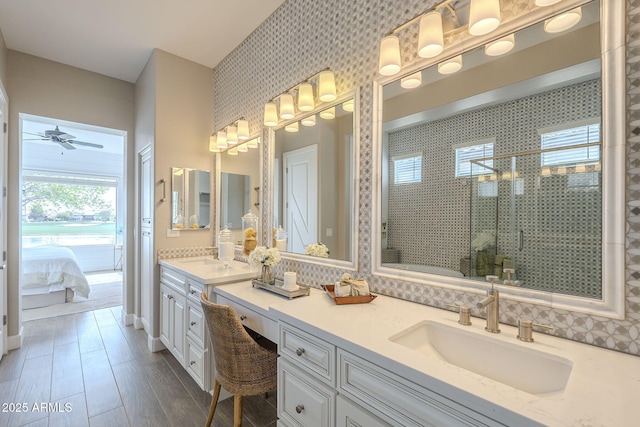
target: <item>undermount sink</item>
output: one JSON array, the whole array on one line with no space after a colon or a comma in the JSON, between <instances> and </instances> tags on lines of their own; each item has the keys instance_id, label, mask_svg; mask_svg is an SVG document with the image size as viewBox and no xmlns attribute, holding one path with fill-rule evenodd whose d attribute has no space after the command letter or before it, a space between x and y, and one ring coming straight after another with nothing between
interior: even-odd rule
<instances>
[{"instance_id":1,"label":"undermount sink","mask_svg":"<svg viewBox=\"0 0 640 427\"><path fill-rule=\"evenodd\" d=\"M573 365L571 360L516 343L509 343L489 335L433 321L422 321L390 337L391 341L428 355L434 355L451 364L534 395L544 395L563 391L567 384Z\"/></svg>"},{"instance_id":2,"label":"undermount sink","mask_svg":"<svg viewBox=\"0 0 640 427\"><path fill-rule=\"evenodd\" d=\"M182 263L191 264L212 265L216 265L217 264L222 265L222 261L216 259L210 258L195 258L197 259L191 259L181 260L178 262Z\"/></svg>"}]
</instances>

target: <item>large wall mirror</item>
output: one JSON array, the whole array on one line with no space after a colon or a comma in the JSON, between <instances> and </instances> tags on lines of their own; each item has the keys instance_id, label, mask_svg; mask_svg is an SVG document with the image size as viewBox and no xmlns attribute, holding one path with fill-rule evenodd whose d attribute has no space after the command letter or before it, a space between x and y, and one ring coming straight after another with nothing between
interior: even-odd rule
<instances>
[{"instance_id":1,"label":"large wall mirror","mask_svg":"<svg viewBox=\"0 0 640 427\"><path fill-rule=\"evenodd\" d=\"M606 314L621 315L620 296L614 297L606 285L623 284L621 262L612 258L613 253L623 256L623 234L608 210L624 206L612 184L623 186L624 176L616 168L624 154L617 123L611 122L614 98L611 93L616 86L603 74L625 65L615 64L610 56L603 59L603 27L612 23L600 22L601 2L592 1L581 4L582 20L566 31L551 33L545 30L545 22L529 23L513 34L511 50L498 55L479 46L461 54L462 69L447 75L435 65L419 70L422 84L409 90L401 79L383 82L378 91L382 108L378 136L379 198L374 215L376 251L374 269L380 274L394 274L452 285L484 287L487 275L496 275L505 289L513 295L528 296L558 304L579 304L591 309L600 307Z\"/></svg>"},{"instance_id":2,"label":"large wall mirror","mask_svg":"<svg viewBox=\"0 0 640 427\"><path fill-rule=\"evenodd\" d=\"M211 184L210 171L186 168L173 167L172 172L172 229L177 230L188 230L209 229L211 218L210 193Z\"/></svg>"},{"instance_id":3,"label":"large wall mirror","mask_svg":"<svg viewBox=\"0 0 640 427\"><path fill-rule=\"evenodd\" d=\"M357 91L339 97L335 102L325 104L320 108L298 117L273 131L272 145L273 172L273 198L272 219L274 226L274 241L278 240L277 246L285 252L283 256L293 258L303 257L308 261L319 262L353 269L357 260L357 203L358 146ZM320 243L324 246L323 250L317 250Z\"/></svg>"},{"instance_id":4,"label":"large wall mirror","mask_svg":"<svg viewBox=\"0 0 640 427\"><path fill-rule=\"evenodd\" d=\"M218 219L217 223L220 228L227 226L233 232L238 246L242 241L242 217L250 212L260 218L261 212L260 200L261 190L261 171L260 152L262 148L261 135L254 135L248 140L236 146L217 154L217 190L219 205L217 211Z\"/></svg>"}]
</instances>

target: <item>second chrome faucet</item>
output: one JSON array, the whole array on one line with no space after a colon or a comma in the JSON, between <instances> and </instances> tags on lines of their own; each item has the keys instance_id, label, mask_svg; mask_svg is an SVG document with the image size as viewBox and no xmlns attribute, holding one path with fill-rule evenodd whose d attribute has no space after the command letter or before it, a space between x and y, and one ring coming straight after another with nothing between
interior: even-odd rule
<instances>
[{"instance_id":1,"label":"second chrome faucet","mask_svg":"<svg viewBox=\"0 0 640 427\"><path fill-rule=\"evenodd\" d=\"M494 289L494 284L499 280L498 276L486 276L487 280L491 282L492 285L490 290L487 290L487 295L484 299L477 303L477 308L486 308L487 313L486 318L486 325L485 330L492 333L500 333L499 324L499 294L498 290Z\"/></svg>"}]
</instances>

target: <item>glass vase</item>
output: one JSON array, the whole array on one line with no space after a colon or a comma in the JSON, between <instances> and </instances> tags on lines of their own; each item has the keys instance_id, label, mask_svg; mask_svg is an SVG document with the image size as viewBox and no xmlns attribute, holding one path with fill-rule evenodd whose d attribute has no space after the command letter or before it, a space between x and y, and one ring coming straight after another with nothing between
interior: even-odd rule
<instances>
[{"instance_id":1,"label":"glass vase","mask_svg":"<svg viewBox=\"0 0 640 427\"><path fill-rule=\"evenodd\" d=\"M264 283L271 285L273 285L275 282L272 269L271 266L263 265L261 271L261 278L260 280Z\"/></svg>"}]
</instances>

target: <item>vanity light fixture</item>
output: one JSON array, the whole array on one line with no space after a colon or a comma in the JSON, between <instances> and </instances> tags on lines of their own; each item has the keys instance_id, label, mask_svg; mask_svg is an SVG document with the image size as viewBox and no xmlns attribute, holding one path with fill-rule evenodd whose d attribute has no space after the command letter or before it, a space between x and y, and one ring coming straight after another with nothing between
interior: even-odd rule
<instances>
[{"instance_id":1,"label":"vanity light fixture","mask_svg":"<svg viewBox=\"0 0 640 427\"><path fill-rule=\"evenodd\" d=\"M452 74L458 71L462 68L462 55L458 55L454 57L440 63L439 63L437 67L440 74Z\"/></svg>"},{"instance_id":2,"label":"vanity light fixture","mask_svg":"<svg viewBox=\"0 0 640 427\"><path fill-rule=\"evenodd\" d=\"M319 115L322 119L330 120L335 118L335 107L331 107L320 112Z\"/></svg>"},{"instance_id":3,"label":"vanity light fixture","mask_svg":"<svg viewBox=\"0 0 640 427\"><path fill-rule=\"evenodd\" d=\"M238 138L237 127L234 125L230 125L226 127L227 144L230 145L234 145L238 144Z\"/></svg>"},{"instance_id":4,"label":"vanity light fixture","mask_svg":"<svg viewBox=\"0 0 640 427\"><path fill-rule=\"evenodd\" d=\"M566 175L567 171L567 170L566 166L561 166L557 168L557 174L562 175Z\"/></svg>"},{"instance_id":5,"label":"vanity light fixture","mask_svg":"<svg viewBox=\"0 0 640 427\"><path fill-rule=\"evenodd\" d=\"M565 31L571 28L580 22L582 18L582 11L581 7L577 7L577 8L567 11L548 19L544 23L544 31L548 33L557 33Z\"/></svg>"},{"instance_id":6,"label":"vanity light fixture","mask_svg":"<svg viewBox=\"0 0 640 427\"><path fill-rule=\"evenodd\" d=\"M285 126L285 131L288 132L298 132L299 130L299 126L298 122L294 122Z\"/></svg>"},{"instance_id":7,"label":"vanity light fixture","mask_svg":"<svg viewBox=\"0 0 640 427\"><path fill-rule=\"evenodd\" d=\"M238 148L236 147L232 147L226 151L227 154L231 156L237 156L238 154Z\"/></svg>"},{"instance_id":8,"label":"vanity light fixture","mask_svg":"<svg viewBox=\"0 0 640 427\"><path fill-rule=\"evenodd\" d=\"M214 153L222 151L217 146L217 141L216 134L212 135L211 134L209 141L209 151Z\"/></svg>"},{"instance_id":9,"label":"vanity light fixture","mask_svg":"<svg viewBox=\"0 0 640 427\"><path fill-rule=\"evenodd\" d=\"M501 21L500 4L499 0L470 0L469 7L469 24L468 31L471 35L478 36L487 34L493 31L500 25Z\"/></svg>"},{"instance_id":10,"label":"vanity light fixture","mask_svg":"<svg viewBox=\"0 0 640 427\"><path fill-rule=\"evenodd\" d=\"M401 79L401 80L400 84L402 88L408 89L412 89L418 87L422 84L422 73L423 72L419 71L417 72L412 74Z\"/></svg>"},{"instance_id":11,"label":"vanity light fixture","mask_svg":"<svg viewBox=\"0 0 640 427\"><path fill-rule=\"evenodd\" d=\"M309 116L302 119L301 122L302 125L308 127L315 126L316 122L316 118L315 114L310 116Z\"/></svg>"},{"instance_id":12,"label":"vanity light fixture","mask_svg":"<svg viewBox=\"0 0 640 427\"><path fill-rule=\"evenodd\" d=\"M379 73L384 76L392 76L399 72L402 68L399 38L397 33L419 21L418 48L418 56L424 58L431 58L439 55L444 51L443 9L447 10L454 24L459 23L456 11L452 6L453 0L444 0L427 11L406 22L393 30L381 40L379 58ZM469 17L468 32L473 36L485 35L495 30L501 22L500 0L469 0Z\"/></svg>"},{"instance_id":13,"label":"vanity light fixture","mask_svg":"<svg viewBox=\"0 0 640 427\"><path fill-rule=\"evenodd\" d=\"M548 166L543 166L541 170L541 176L550 176L551 174L551 168Z\"/></svg>"},{"instance_id":14,"label":"vanity light fixture","mask_svg":"<svg viewBox=\"0 0 640 427\"><path fill-rule=\"evenodd\" d=\"M484 182L486 178L485 175L479 175L477 179L478 182Z\"/></svg>"},{"instance_id":15,"label":"vanity light fixture","mask_svg":"<svg viewBox=\"0 0 640 427\"><path fill-rule=\"evenodd\" d=\"M343 110L347 112L353 112L354 110L354 99L350 99L346 101L345 101L342 105Z\"/></svg>"},{"instance_id":16,"label":"vanity light fixture","mask_svg":"<svg viewBox=\"0 0 640 427\"><path fill-rule=\"evenodd\" d=\"M237 146L237 151L240 153L248 152L248 147L246 143L244 143Z\"/></svg>"},{"instance_id":17,"label":"vanity light fixture","mask_svg":"<svg viewBox=\"0 0 640 427\"><path fill-rule=\"evenodd\" d=\"M259 145L260 138L254 138L246 142L248 148L257 148Z\"/></svg>"},{"instance_id":18,"label":"vanity light fixture","mask_svg":"<svg viewBox=\"0 0 640 427\"><path fill-rule=\"evenodd\" d=\"M216 144L218 149L224 149L228 148L227 140L226 131L220 129L217 133Z\"/></svg>"},{"instance_id":19,"label":"vanity light fixture","mask_svg":"<svg viewBox=\"0 0 640 427\"><path fill-rule=\"evenodd\" d=\"M248 139L249 139L250 133L248 122L246 119L239 119L237 122L237 132L238 138L240 141L244 141Z\"/></svg>"},{"instance_id":20,"label":"vanity light fixture","mask_svg":"<svg viewBox=\"0 0 640 427\"><path fill-rule=\"evenodd\" d=\"M249 129L248 121L243 117L221 128L210 138L210 151L219 152L225 150L231 146L236 145L241 141L248 139ZM219 150L215 151L211 150L212 144Z\"/></svg>"},{"instance_id":21,"label":"vanity light fixture","mask_svg":"<svg viewBox=\"0 0 640 427\"><path fill-rule=\"evenodd\" d=\"M575 166L575 173L585 173L586 171L586 165L584 164L579 164Z\"/></svg>"},{"instance_id":22,"label":"vanity light fixture","mask_svg":"<svg viewBox=\"0 0 640 427\"><path fill-rule=\"evenodd\" d=\"M316 101L314 97L314 82L317 89L317 100L321 102L329 102L335 100L337 96L335 80L335 75L330 69L326 69L319 72L302 82L297 84L278 95L265 104L263 124L268 127L274 127L278 125L280 119L285 120L293 119L297 113L294 101L294 95L297 96L298 104L297 110L302 112L311 111L316 107ZM278 109L281 111L278 116ZM279 106L275 103L278 102Z\"/></svg>"},{"instance_id":23,"label":"vanity light fixture","mask_svg":"<svg viewBox=\"0 0 640 427\"><path fill-rule=\"evenodd\" d=\"M506 36L485 45L485 54L489 56L498 56L503 55L507 53L512 50L515 45L515 34L511 34Z\"/></svg>"}]
</instances>

